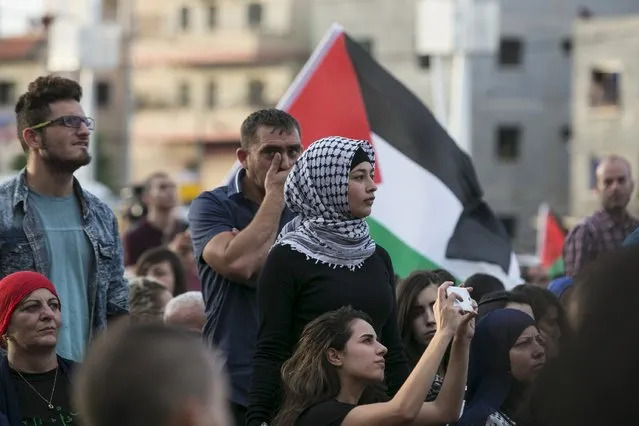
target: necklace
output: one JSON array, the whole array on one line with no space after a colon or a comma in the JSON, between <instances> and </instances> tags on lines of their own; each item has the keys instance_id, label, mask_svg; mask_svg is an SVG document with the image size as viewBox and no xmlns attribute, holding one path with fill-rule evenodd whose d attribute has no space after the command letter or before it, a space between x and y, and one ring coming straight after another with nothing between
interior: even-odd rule
<instances>
[{"instance_id":1,"label":"necklace","mask_svg":"<svg viewBox=\"0 0 639 426\"><path fill-rule=\"evenodd\" d=\"M48 400L41 395L29 381L27 381L20 371L16 370L15 370L25 383L44 401L47 405L50 410L54 410L54 406L52 403L53 398L57 382L58 371L59 369L60 368L56 367L53 386L49 400Z\"/></svg>"}]
</instances>

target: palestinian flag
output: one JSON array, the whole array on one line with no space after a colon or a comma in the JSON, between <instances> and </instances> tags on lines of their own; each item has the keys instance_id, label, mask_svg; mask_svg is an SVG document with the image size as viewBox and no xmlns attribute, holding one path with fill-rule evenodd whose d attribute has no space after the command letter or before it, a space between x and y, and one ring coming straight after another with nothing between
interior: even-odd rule
<instances>
[{"instance_id":1,"label":"palestinian flag","mask_svg":"<svg viewBox=\"0 0 639 426\"><path fill-rule=\"evenodd\" d=\"M539 208L538 216L537 237L537 247L539 260L541 265L548 273L550 277L560 276L564 275L564 266L562 256L564 241L568 231L563 227L561 219L549 207L546 203L542 203Z\"/></svg>"},{"instance_id":2,"label":"palestinian flag","mask_svg":"<svg viewBox=\"0 0 639 426\"><path fill-rule=\"evenodd\" d=\"M397 275L404 276L417 269L445 268L462 281L478 271L498 276L508 288L520 282L519 268L507 234L501 223L482 199L482 192L470 158L463 152L438 123L434 116L416 97L381 66L355 41L346 34L341 27L334 25L314 52L277 107L294 115L301 123L304 146L323 137L335 135L370 140L376 152L378 189L373 214L369 222L374 239L390 253Z\"/></svg>"}]
</instances>

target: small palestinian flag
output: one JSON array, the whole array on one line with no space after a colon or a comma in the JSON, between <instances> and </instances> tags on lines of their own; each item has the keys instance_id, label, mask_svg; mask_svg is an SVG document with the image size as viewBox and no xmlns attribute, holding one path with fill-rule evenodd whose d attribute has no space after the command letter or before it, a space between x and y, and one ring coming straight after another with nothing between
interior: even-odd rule
<instances>
[{"instance_id":1,"label":"small palestinian flag","mask_svg":"<svg viewBox=\"0 0 639 426\"><path fill-rule=\"evenodd\" d=\"M405 87L383 68L356 42L347 35L340 26L334 25L314 52L277 107L290 113L301 122L303 145L326 136L340 136L370 140L376 152L378 189L373 214L369 221L373 238L390 253L397 274L403 277L417 269L445 268L462 281L476 272L488 273L501 279L508 288L521 282L518 265L507 234L501 223L482 199L483 194L470 158L463 152L438 123L431 112Z\"/></svg>"},{"instance_id":2,"label":"small palestinian flag","mask_svg":"<svg viewBox=\"0 0 639 426\"><path fill-rule=\"evenodd\" d=\"M538 215L537 238L537 247L539 260L541 265L547 272L550 277L564 276L564 266L562 256L564 241L568 231L563 227L561 219L549 207L546 203L542 203L539 208Z\"/></svg>"}]
</instances>

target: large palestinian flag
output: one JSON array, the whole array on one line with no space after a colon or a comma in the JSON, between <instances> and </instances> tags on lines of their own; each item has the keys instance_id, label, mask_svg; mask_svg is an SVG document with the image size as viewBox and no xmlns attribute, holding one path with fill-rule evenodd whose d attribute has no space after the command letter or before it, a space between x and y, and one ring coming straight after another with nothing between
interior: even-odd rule
<instances>
[{"instance_id":1,"label":"large palestinian flag","mask_svg":"<svg viewBox=\"0 0 639 426\"><path fill-rule=\"evenodd\" d=\"M334 25L314 52L277 107L289 112L300 121L304 146L320 138L333 135L370 140L376 152L378 188L373 214L369 222L374 239L390 252L397 275L404 276L417 269L445 268L461 280L477 272L489 273L502 279L508 288L520 282L519 268L506 231L482 199L482 192L470 158L461 150L438 123L431 112L406 88L392 76L338 26Z\"/></svg>"},{"instance_id":2,"label":"large palestinian flag","mask_svg":"<svg viewBox=\"0 0 639 426\"><path fill-rule=\"evenodd\" d=\"M564 265L562 256L564 242L567 232L558 215L554 213L546 203L542 203L539 208L538 216L537 237L537 244L538 256L542 267L546 269L547 273L552 277L560 276L564 274Z\"/></svg>"}]
</instances>

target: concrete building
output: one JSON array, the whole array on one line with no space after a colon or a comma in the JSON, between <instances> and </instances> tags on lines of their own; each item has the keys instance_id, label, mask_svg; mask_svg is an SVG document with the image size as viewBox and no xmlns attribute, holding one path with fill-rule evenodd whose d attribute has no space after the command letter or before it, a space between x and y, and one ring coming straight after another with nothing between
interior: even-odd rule
<instances>
[{"instance_id":1,"label":"concrete building","mask_svg":"<svg viewBox=\"0 0 639 426\"><path fill-rule=\"evenodd\" d=\"M501 38L499 52L493 55L477 55L472 61L473 115L471 155L484 190L486 200L501 218L513 237L517 252L532 252L535 247L534 217L541 202L548 202L558 213L567 214L569 206L569 158L571 134L571 92L572 46L571 35L573 22L581 14L605 15L639 12L639 3L635 0L561 0L502 0L501 5ZM415 0L314 0L313 5L313 38L316 43L332 22L338 22L355 38L361 41L382 64L427 104L432 104L429 58L418 58L415 54Z\"/></svg>"},{"instance_id":2,"label":"concrete building","mask_svg":"<svg viewBox=\"0 0 639 426\"><path fill-rule=\"evenodd\" d=\"M613 18L600 18L577 23L574 30L573 105L573 119L574 137L572 145L571 172L571 211L574 216L582 217L589 215L600 206L594 192L595 172L599 159L606 155L615 154L623 156L630 162L636 181L639 170L639 68L639 58L636 54L639 49L639 15ZM639 213L639 198L636 191L629 207L635 214Z\"/></svg>"},{"instance_id":3,"label":"concrete building","mask_svg":"<svg viewBox=\"0 0 639 426\"><path fill-rule=\"evenodd\" d=\"M191 177L198 175L202 187L218 186L235 160L235 151L239 144L240 125L246 116L256 109L276 105L309 55L306 0L216 1L195 0L179 2L168 0L137 0L135 4L135 36L132 46L133 67L132 88L136 106L132 124L131 160L133 165L133 179L138 180L157 170L164 170L173 175Z\"/></svg>"},{"instance_id":4,"label":"concrete building","mask_svg":"<svg viewBox=\"0 0 639 426\"><path fill-rule=\"evenodd\" d=\"M16 134L14 106L20 93L26 90L29 83L43 73L44 67L41 60L43 51L45 47L45 38L41 33L18 37L0 38L0 176L11 174L16 165L21 162L23 151Z\"/></svg>"},{"instance_id":5,"label":"concrete building","mask_svg":"<svg viewBox=\"0 0 639 426\"><path fill-rule=\"evenodd\" d=\"M0 39L0 130L0 175L12 173L12 162L22 151L15 132L14 109L18 96L26 90L29 83L38 77L47 74L47 30L45 26L34 26L31 33L21 36ZM99 154L95 164L99 180L116 189L125 184L125 164L126 142L124 122L126 118L121 108L125 98L123 68L112 71L97 73L95 83L95 109L93 114L96 121L96 140ZM103 17L107 20L114 20L116 16L117 4L115 0L105 0L103 4ZM48 2L42 13L54 19L58 13L56 2ZM72 73L68 76L77 80L77 73Z\"/></svg>"}]
</instances>

